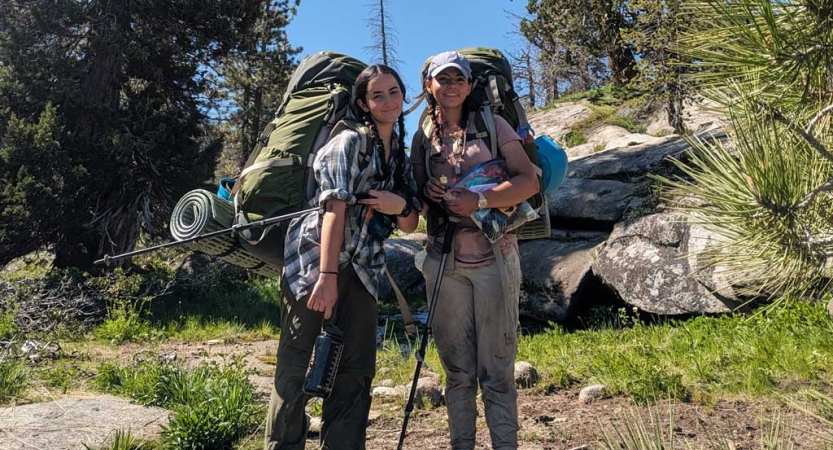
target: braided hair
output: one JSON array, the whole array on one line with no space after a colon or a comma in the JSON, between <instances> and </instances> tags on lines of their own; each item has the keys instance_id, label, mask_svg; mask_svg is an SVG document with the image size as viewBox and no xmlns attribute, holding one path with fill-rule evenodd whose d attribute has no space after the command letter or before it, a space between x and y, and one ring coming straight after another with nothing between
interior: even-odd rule
<instances>
[{"instance_id":1,"label":"braided hair","mask_svg":"<svg viewBox=\"0 0 833 450\"><path fill-rule=\"evenodd\" d=\"M398 73L387 65L378 64L366 67L359 75L356 80L353 102L354 109L358 113L359 119L369 129L369 136L373 143L374 152L380 155L384 155L384 144L370 112L366 112L359 106L358 101L360 100L367 104L367 95L369 82L374 78L383 74L388 74L394 77L401 91L404 99L406 93L406 89ZM397 146L392 146L390 157L396 161L394 173L394 190L413 198L414 194L405 181L405 123L403 110L398 119ZM384 179L388 177L388 165L383 163L381 167Z\"/></svg>"}]
</instances>

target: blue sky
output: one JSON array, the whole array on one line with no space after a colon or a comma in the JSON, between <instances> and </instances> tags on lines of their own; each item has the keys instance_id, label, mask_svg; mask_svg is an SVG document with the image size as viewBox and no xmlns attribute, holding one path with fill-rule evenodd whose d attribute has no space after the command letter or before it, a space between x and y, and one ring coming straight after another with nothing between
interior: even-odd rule
<instances>
[{"instance_id":1,"label":"blue sky","mask_svg":"<svg viewBox=\"0 0 833 450\"><path fill-rule=\"evenodd\" d=\"M407 86L410 99L419 92L419 70L426 58L441 51L459 48L481 46L496 47L505 53L520 46L522 39L511 33L517 30L517 19L510 17L509 13L524 15L527 0L389 0L387 7L390 13L398 38L397 54L400 60L400 74ZM364 48L372 45L371 32L366 22L371 16L370 0L301 0L297 14L287 28L288 37L292 46L303 46L304 50L298 59L315 52L328 50L347 54L372 64L370 52ZM411 114L406 122L408 135L412 137L421 108Z\"/></svg>"}]
</instances>

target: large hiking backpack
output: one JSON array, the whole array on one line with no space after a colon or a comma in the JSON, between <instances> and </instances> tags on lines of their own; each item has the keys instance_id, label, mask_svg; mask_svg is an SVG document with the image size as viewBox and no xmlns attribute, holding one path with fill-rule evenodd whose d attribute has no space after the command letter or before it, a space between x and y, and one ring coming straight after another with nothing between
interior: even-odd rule
<instances>
[{"instance_id":1,"label":"large hiking backpack","mask_svg":"<svg viewBox=\"0 0 833 450\"><path fill-rule=\"evenodd\" d=\"M367 65L356 59L335 52L319 52L304 58L292 75L274 120L264 129L244 168L238 176L231 194L235 207L235 223L243 224L298 211L310 207L317 186L311 169L317 150L324 146L337 124L353 117L350 101L356 78ZM239 232L240 244L250 253L262 261L279 269L283 268L284 240L288 223L284 222L263 229L255 228Z\"/></svg>"},{"instance_id":2,"label":"large hiking backpack","mask_svg":"<svg viewBox=\"0 0 833 450\"><path fill-rule=\"evenodd\" d=\"M516 232L519 239L536 239L550 236L550 225L548 209L542 183L535 138L518 95L514 89L511 65L499 49L485 47L477 47L456 50L468 59L472 70L473 86L470 96L475 104L481 105L480 110L475 117L475 126L476 136L482 139L491 150L492 158L499 157L493 114L497 114L506 120L521 137L524 150L535 167L539 180L539 192L526 200L539 214L539 219L522 225ZM419 120L424 134L423 144L427 156L433 124L425 111ZM422 66L421 79L423 85L428 76L428 68L433 57L428 58ZM430 170L430 166L426 162L426 170Z\"/></svg>"}]
</instances>

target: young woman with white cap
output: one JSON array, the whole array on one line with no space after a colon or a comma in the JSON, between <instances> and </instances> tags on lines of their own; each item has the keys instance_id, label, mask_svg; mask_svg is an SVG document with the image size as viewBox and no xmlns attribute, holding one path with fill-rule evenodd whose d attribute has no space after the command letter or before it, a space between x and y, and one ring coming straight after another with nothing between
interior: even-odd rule
<instances>
[{"instance_id":1,"label":"young woman with white cap","mask_svg":"<svg viewBox=\"0 0 833 450\"><path fill-rule=\"evenodd\" d=\"M469 217L476 209L513 207L533 195L539 187L533 166L523 150L520 137L503 118L495 114L496 137L500 157L504 158L509 176L507 180L482 193L450 187L473 167L492 158L489 146L476 134L474 117L480 105L470 105L467 99L472 90L472 72L468 60L457 52L442 52L430 61L424 87L431 124L416 132L411 150L411 161L418 186L428 206L422 211L427 215L429 240L423 271L427 284L427 292L432 292L438 271L445 226L450 215L458 223L433 316L432 330L446 377L446 400L452 448L468 450L475 447L476 399L478 384L481 390L493 449L516 449L518 425L517 412L517 393L514 383L514 362L517 349L518 306L521 277L517 238L510 232L493 245Z\"/></svg>"}]
</instances>

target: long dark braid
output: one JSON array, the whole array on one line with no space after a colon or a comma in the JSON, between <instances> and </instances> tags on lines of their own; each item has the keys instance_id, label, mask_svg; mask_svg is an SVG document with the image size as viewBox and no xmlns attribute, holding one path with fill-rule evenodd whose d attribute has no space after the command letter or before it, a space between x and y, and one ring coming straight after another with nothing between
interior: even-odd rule
<instances>
[{"instance_id":1,"label":"long dark braid","mask_svg":"<svg viewBox=\"0 0 833 450\"><path fill-rule=\"evenodd\" d=\"M434 96L426 91L427 111L432 121L433 127L432 136L430 136L430 141L438 143L442 147L442 143L444 131L443 122L439 106ZM426 138L429 138L427 135Z\"/></svg>"}]
</instances>

